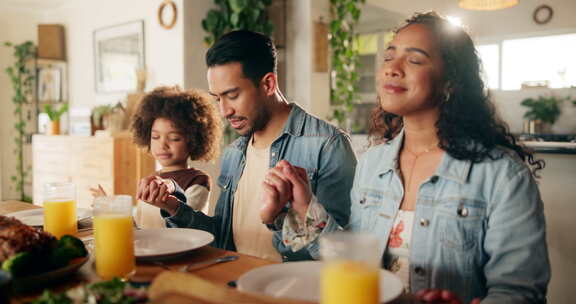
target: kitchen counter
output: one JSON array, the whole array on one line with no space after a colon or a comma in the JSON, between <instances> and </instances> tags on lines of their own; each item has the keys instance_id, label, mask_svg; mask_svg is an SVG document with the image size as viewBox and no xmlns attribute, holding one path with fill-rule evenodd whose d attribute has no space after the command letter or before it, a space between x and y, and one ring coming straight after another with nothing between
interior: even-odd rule
<instances>
[{"instance_id":1,"label":"kitchen counter","mask_svg":"<svg viewBox=\"0 0 576 304\"><path fill-rule=\"evenodd\" d=\"M544 141L521 141L525 146L533 150L537 153L554 154L576 154L576 142L566 142Z\"/></svg>"}]
</instances>

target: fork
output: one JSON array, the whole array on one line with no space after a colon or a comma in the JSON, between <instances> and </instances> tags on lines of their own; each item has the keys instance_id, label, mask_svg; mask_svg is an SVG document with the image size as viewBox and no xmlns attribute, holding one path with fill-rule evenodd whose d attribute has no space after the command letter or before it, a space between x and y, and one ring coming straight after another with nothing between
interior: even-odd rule
<instances>
[{"instance_id":1,"label":"fork","mask_svg":"<svg viewBox=\"0 0 576 304\"><path fill-rule=\"evenodd\" d=\"M225 256L200 262L192 263L182 267L180 269L181 272L187 272L194 268L195 269L201 268L209 266L220 263L226 262L233 261L237 260L240 257L236 255L227 255L229 256Z\"/></svg>"}]
</instances>

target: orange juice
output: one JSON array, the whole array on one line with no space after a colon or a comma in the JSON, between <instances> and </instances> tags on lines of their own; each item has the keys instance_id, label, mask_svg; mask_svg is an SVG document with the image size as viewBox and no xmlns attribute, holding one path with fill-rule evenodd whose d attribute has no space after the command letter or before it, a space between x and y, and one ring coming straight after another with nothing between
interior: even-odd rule
<instances>
[{"instance_id":1,"label":"orange juice","mask_svg":"<svg viewBox=\"0 0 576 304\"><path fill-rule=\"evenodd\" d=\"M326 263L321 272L321 304L347 304L351 303L360 304L375 304L379 303L379 269L376 267L370 267L361 262L351 261L333 261Z\"/></svg>"},{"instance_id":2,"label":"orange juice","mask_svg":"<svg viewBox=\"0 0 576 304\"><path fill-rule=\"evenodd\" d=\"M96 268L98 275L102 278L107 280L116 277L125 278L133 273L135 269L134 244L134 238L132 217L124 215L111 215L103 214L95 216L94 221L95 252L96 254Z\"/></svg>"},{"instance_id":3,"label":"orange juice","mask_svg":"<svg viewBox=\"0 0 576 304\"><path fill-rule=\"evenodd\" d=\"M73 200L63 200L59 201L55 200L49 200L44 202L44 230L52 234L56 237L59 238L66 234L75 235L77 230L76 202Z\"/></svg>"}]
</instances>

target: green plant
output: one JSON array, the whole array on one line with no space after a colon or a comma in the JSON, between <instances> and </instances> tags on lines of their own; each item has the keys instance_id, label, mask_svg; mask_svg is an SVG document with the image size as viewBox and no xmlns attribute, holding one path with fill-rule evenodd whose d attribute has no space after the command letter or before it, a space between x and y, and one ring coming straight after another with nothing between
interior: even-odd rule
<instances>
[{"instance_id":1,"label":"green plant","mask_svg":"<svg viewBox=\"0 0 576 304\"><path fill-rule=\"evenodd\" d=\"M561 114L560 105L565 101L569 101L576 104L576 100L571 100L571 96L563 97L559 97L552 95L547 96L540 96L537 98L527 98L522 101L520 105L527 107L529 110L524 114L524 118L532 120L539 120L546 123L554 124L560 115Z\"/></svg>"},{"instance_id":2,"label":"green plant","mask_svg":"<svg viewBox=\"0 0 576 304\"><path fill-rule=\"evenodd\" d=\"M204 39L207 45L211 45L221 36L229 31L241 29L250 30L263 33L270 36L274 28L268 17L267 11L267 7L271 4L272 0L213 0L219 9L211 9L202 21L202 27L208 34Z\"/></svg>"},{"instance_id":3,"label":"green plant","mask_svg":"<svg viewBox=\"0 0 576 304\"><path fill-rule=\"evenodd\" d=\"M44 106L44 110L45 112L48 116L51 121L59 121L60 117L68 110L68 105L69 104L65 103L61 105L59 109L55 109L57 108L51 104L45 104Z\"/></svg>"},{"instance_id":4,"label":"green plant","mask_svg":"<svg viewBox=\"0 0 576 304\"><path fill-rule=\"evenodd\" d=\"M92 124L97 127L100 128L102 127L102 121L103 117L109 113L112 109L113 107L110 105L99 105L101 106L97 106L92 109L91 114Z\"/></svg>"},{"instance_id":5,"label":"green plant","mask_svg":"<svg viewBox=\"0 0 576 304\"><path fill-rule=\"evenodd\" d=\"M359 75L357 71L357 67L359 63L359 55L358 50L354 48L354 40L356 36L355 29L361 14L360 7L366 0L330 0L330 13L331 11L330 34L331 57L332 63L332 85L330 91L330 97L332 105L332 116L329 118L336 120L341 127L345 127L346 117L352 112L355 102L358 98L357 82L359 81Z\"/></svg>"},{"instance_id":6,"label":"green plant","mask_svg":"<svg viewBox=\"0 0 576 304\"><path fill-rule=\"evenodd\" d=\"M14 127L16 131L16 135L14 141L16 145L14 152L17 157L16 167L17 173L10 178L15 185L16 191L19 193L21 201L32 202L31 197L27 195L24 190L24 183L29 173L30 169L24 169L24 144L28 135L26 131L28 120L23 110L24 105L30 101L32 95L33 85L35 82L35 70L28 67L27 64L36 57L36 48L33 42L27 41L20 44L14 44L10 42L4 42L5 46L13 48L15 61L13 65L6 68L5 71L11 81L14 92L12 99L14 106L14 113L16 120Z\"/></svg>"}]
</instances>

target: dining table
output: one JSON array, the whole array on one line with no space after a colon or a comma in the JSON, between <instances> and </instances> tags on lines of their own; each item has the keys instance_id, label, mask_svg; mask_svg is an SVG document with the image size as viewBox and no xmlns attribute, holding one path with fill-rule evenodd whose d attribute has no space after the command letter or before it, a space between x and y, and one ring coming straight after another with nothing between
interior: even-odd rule
<instances>
[{"instance_id":1,"label":"dining table","mask_svg":"<svg viewBox=\"0 0 576 304\"><path fill-rule=\"evenodd\" d=\"M241 275L259 267L279 263L249 255L217 248L207 245L178 256L173 259L164 260L160 263L152 261L143 261L137 260L136 272L130 280L137 284L147 286L151 281L150 292L154 290L175 288L175 292L169 292L153 299L152 303L207 303L211 304L230 303L258 303L295 304L308 304L312 302L247 294L239 291L235 288L235 283ZM10 304L26 303L41 295L43 289L59 292L85 284L101 281L94 269L93 255L90 260L75 273L63 281L47 285L35 291L13 295ZM4 215L14 212L42 207L29 203L14 201L0 201L0 215ZM238 260L198 268L194 268L185 274L178 270L183 266L222 257L228 255L238 255ZM191 290L185 285L188 280L198 286L202 286L202 293L213 293L209 296L191 301L193 294L186 295L186 290ZM404 293L392 302L392 304L408 304L419 303L412 294ZM77 236L81 238L89 236L93 233L90 228L80 229ZM160 278L164 279L165 283L159 283ZM178 292L177 288L185 292ZM171 282L181 282L176 284Z\"/></svg>"}]
</instances>

